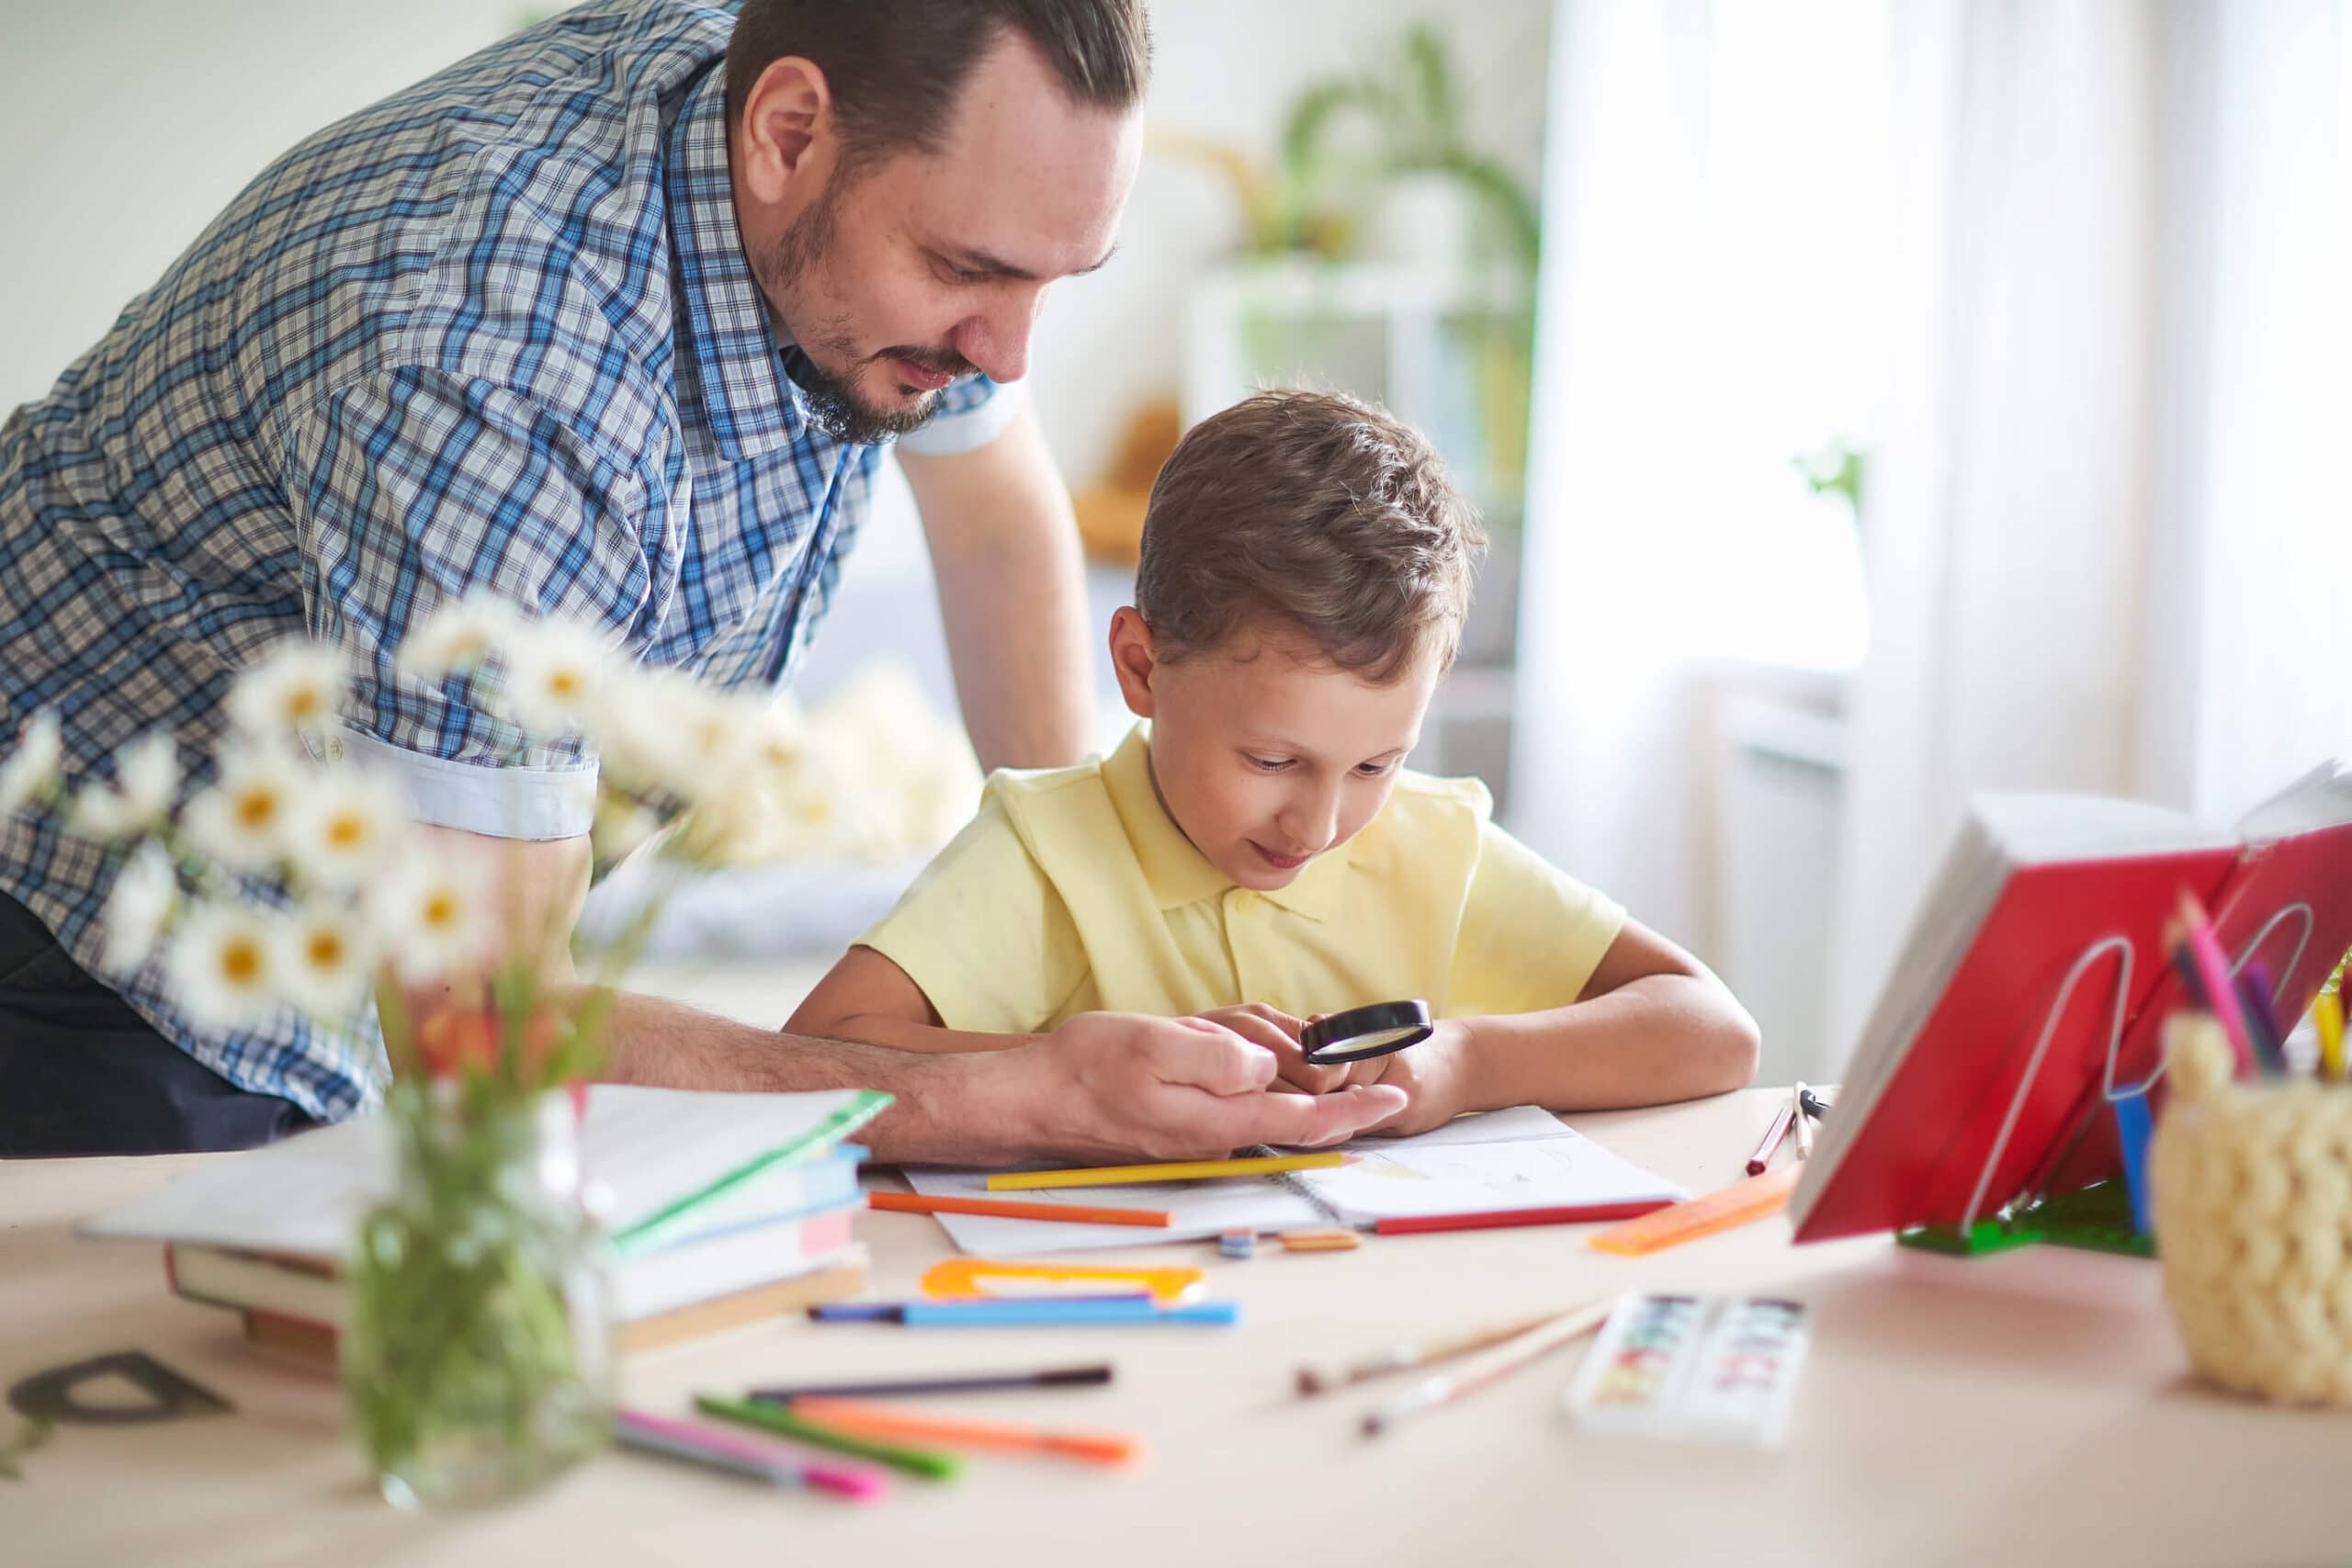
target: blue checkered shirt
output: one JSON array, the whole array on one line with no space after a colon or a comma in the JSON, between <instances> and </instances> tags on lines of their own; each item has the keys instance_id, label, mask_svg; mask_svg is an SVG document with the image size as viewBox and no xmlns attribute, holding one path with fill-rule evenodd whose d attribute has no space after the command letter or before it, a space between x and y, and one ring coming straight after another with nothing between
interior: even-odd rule
<instances>
[{"instance_id":1,"label":"blue checkered shirt","mask_svg":"<svg viewBox=\"0 0 2352 1568\"><path fill-rule=\"evenodd\" d=\"M236 674L278 638L306 633L345 648L357 669L344 744L401 775L423 820L507 836L560 837L586 830L594 759L560 751L491 775L510 736L459 692L395 673L391 652L424 614L474 586L549 614L596 618L645 664L689 668L718 685L784 682L820 622L866 511L881 449L835 441L812 423L743 252L730 196L722 65L732 8L615 0L569 10L311 137L266 170L51 391L0 427L0 750L39 708L60 710L73 782L108 775L117 746L166 725L199 781L224 729L222 697ZM339 1118L378 1093L383 1066L374 1019L320 1028L288 1013L231 1037L202 1034L180 1019L158 963L107 981L167 1037L234 1084ZM113 868L98 847L20 813L0 821L0 887L38 914L85 968L96 971ZM978 377L955 385L911 448L945 453L981 445L1007 423L1014 399Z\"/></svg>"}]
</instances>

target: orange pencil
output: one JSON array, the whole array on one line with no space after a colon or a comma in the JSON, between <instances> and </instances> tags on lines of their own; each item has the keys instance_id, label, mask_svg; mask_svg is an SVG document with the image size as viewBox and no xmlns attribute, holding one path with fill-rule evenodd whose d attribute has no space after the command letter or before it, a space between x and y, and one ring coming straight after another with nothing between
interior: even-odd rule
<instances>
[{"instance_id":1,"label":"orange pencil","mask_svg":"<svg viewBox=\"0 0 2352 1568\"><path fill-rule=\"evenodd\" d=\"M1044 1452L1110 1466L1134 1462L1143 1456L1143 1439L1131 1434L1060 1432L964 1418L938 1416L864 1400L826 1397L797 1397L788 1402L791 1412L819 1424L862 1436L934 1442L942 1445Z\"/></svg>"},{"instance_id":2,"label":"orange pencil","mask_svg":"<svg viewBox=\"0 0 2352 1568\"><path fill-rule=\"evenodd\" d=\"M922 1213L951 1213L1031 1220L1158 1227L1170 1227L1172 1218L1169 1212L1114 1207L1084 1206L876 1191L868 1194L869 1206L878 1210Z\"/></svg>"}]
</instances>

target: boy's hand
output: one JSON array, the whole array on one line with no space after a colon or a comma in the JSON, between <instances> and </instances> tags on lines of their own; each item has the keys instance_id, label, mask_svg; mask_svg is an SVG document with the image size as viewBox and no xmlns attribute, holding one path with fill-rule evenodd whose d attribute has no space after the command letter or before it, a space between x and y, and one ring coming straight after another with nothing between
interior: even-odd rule
<instances>
[{"instance_id":1,"label":"boy's hand","mask_svg":"<svg viewBox=\"0 0 2352 1568\"><path fill-rule=\"evenodd\" d=\"M1212 1020L1096 1012L1077 1015L1044 1038L995 1057L1012 1065L1021 1079L1001 1105L1008 1127L1025 1149L1083 1159L1178 1159L1224 1156L1235 1149L1262 1144L1307 1147L1340 1143L1404 1109L1404 1097L1394 1088L1367 1084L1320 1096L1277 1090L1275 1052ZM1254 1027L1275 1027L1261 1016Z\"/></svg>"},{"instance_id":2,"label":"boy's hand","mask_svg":"<svg viewBox=\"0 0 2352 1568\"><path fill-rule=\"evenodd\" d=\"M1464 1082L1468 1032L1457 1020L1437 1020L1431 1037L1402 1051L1356 1063L1343 1068L1309 1069L1345 1074L1344 1083L1350 1087L1381 1085L1403 1090L1407 1103L1396 1113L1367 1130L1372 1134L1408 1136L1433 1130L1471 1108Z\"/></svg>"},{"instance_id":3,"label":"boy's hand","mask_svg":"<svg viewBox=\"0 0 2352 1568\"><path fill-rule=\"evenodd\" d=\"M1346 1067L1308 1065L1299 1038L1305 1022L1265 1003L1247 1003L1198 1014L1199 1019L1220 1025L1274 1053L1277 1080L1313 1094L1327 1094L1344 1088L1351 1082Z\"/></svg>"}]
</instances>

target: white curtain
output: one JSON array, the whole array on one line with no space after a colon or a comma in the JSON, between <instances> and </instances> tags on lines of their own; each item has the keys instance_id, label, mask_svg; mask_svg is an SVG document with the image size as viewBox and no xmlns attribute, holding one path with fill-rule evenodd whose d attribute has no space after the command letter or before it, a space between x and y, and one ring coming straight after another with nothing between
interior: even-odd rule
<instances>
[{"instance_id":1,"label":"white curtain","mask_svg":"<svg viewBox=\"0 0 2352 1568\"><path fill-rule=\"evenodd\" d=\"M2352 736L2352 609L2340 564L2352 544L2343 453L2352 426L2352 333L2346 333L2346 44L2344 6L2288 0L2146 6L2121 0L2020 0L2020 4L1904 4L1894 15L1905 185L1889 412L1867 509L1873 642L1859 684L1830 1012L1833 1035L1850 1043L1971 793L1988 788L2071 789L2150 797L2224 820Z\"/></svg>"},{"instance_id":2,"label":"white curtain","mask_svg":"<svg viewBox=\"0 0 2352 1568\"><path fill-rule=\"evenodd\" d=\"M1884 248L1872 216L1884 193L1884 13L1878 0L1716 6L1699 0L1562 0L1555 12L1544 192L1545 226L1510 794L1512 826L1555 859L1703 954L1712 933L1708 692L1717 671L1738 660L1831 668L1858 655L1860 592L1822 596L1853 558L1849 521L1806 493L1792 458L1866 423Z\"/></svg>"},{"instance_id":3,"label":"white curtain","mask_svg":"<svg viewBox=\"0 0 2352 1568\"><path fill-rule=\"evenodd\" d=\"M1761 6L1699 0L1558 0L1545 173L1545 236L1511 793L1514 826L1551 855L1702 952L1713 915L1706 687L1727 661L1785 662L1790 621L1818 614L1784 529L1763 529L1772 468L1836 425L1868 447L1869 654L1852 678L1835 931L1824 953L1829 1059L1842 1057L1971 794L1988 788L2071 789L2150 797L2225 820L2328 750L2352 747L2352 0L1811 0Z\"/></svg>"}]
</instances>

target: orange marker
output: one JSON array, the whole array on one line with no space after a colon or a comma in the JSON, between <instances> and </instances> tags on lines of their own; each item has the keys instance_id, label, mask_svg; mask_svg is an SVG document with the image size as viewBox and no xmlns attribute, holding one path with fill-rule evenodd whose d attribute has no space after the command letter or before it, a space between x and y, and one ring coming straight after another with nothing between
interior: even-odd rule
<instances>
[{"instance_id":1,"label":"orange marker","mask_svg":"<svg viewBox=\"0 0 2352 1568\"><path fill-rule=\"evenodd\" d=\"M867 1194L869 1206L876 1210L922 1213L944 1213L1079 1224L1100 1224L1165 1228L1172 1224L1169 1212L1125 1208L1057 1204L876 1191Z\"/></svg>"},{"instance_id":2,"label":"orange marker","mask_svg":"<svg viewBox=\"0 0 2352 1568\"><path fill-rule=\"evenodd\" d=\"M1123 1465L1139 1461L1144 1451L1142 1438L1130 1434L1052 1431L966 1418L938 1416L863 1400L825 1397L799 1397L788 1402L792 1413L821 1425L860 1436L975 1448L1040 1452L1105 1465Z\"/></svg>"},{"instance_id":3,"label":"orange marker","mask_svg":"<svg viewBox=\"0 0 2352 1568\"><path fill-rule=\"evenodd\" d=\"M1803 1170L1802 1165L1790 1165L1743 1179L1712 1193L1626 1222L1589 1237L1592 1247L1626 1256L1641 1256L1753 1221L1783 1209Z\"/></svg>"}]
</instances>

